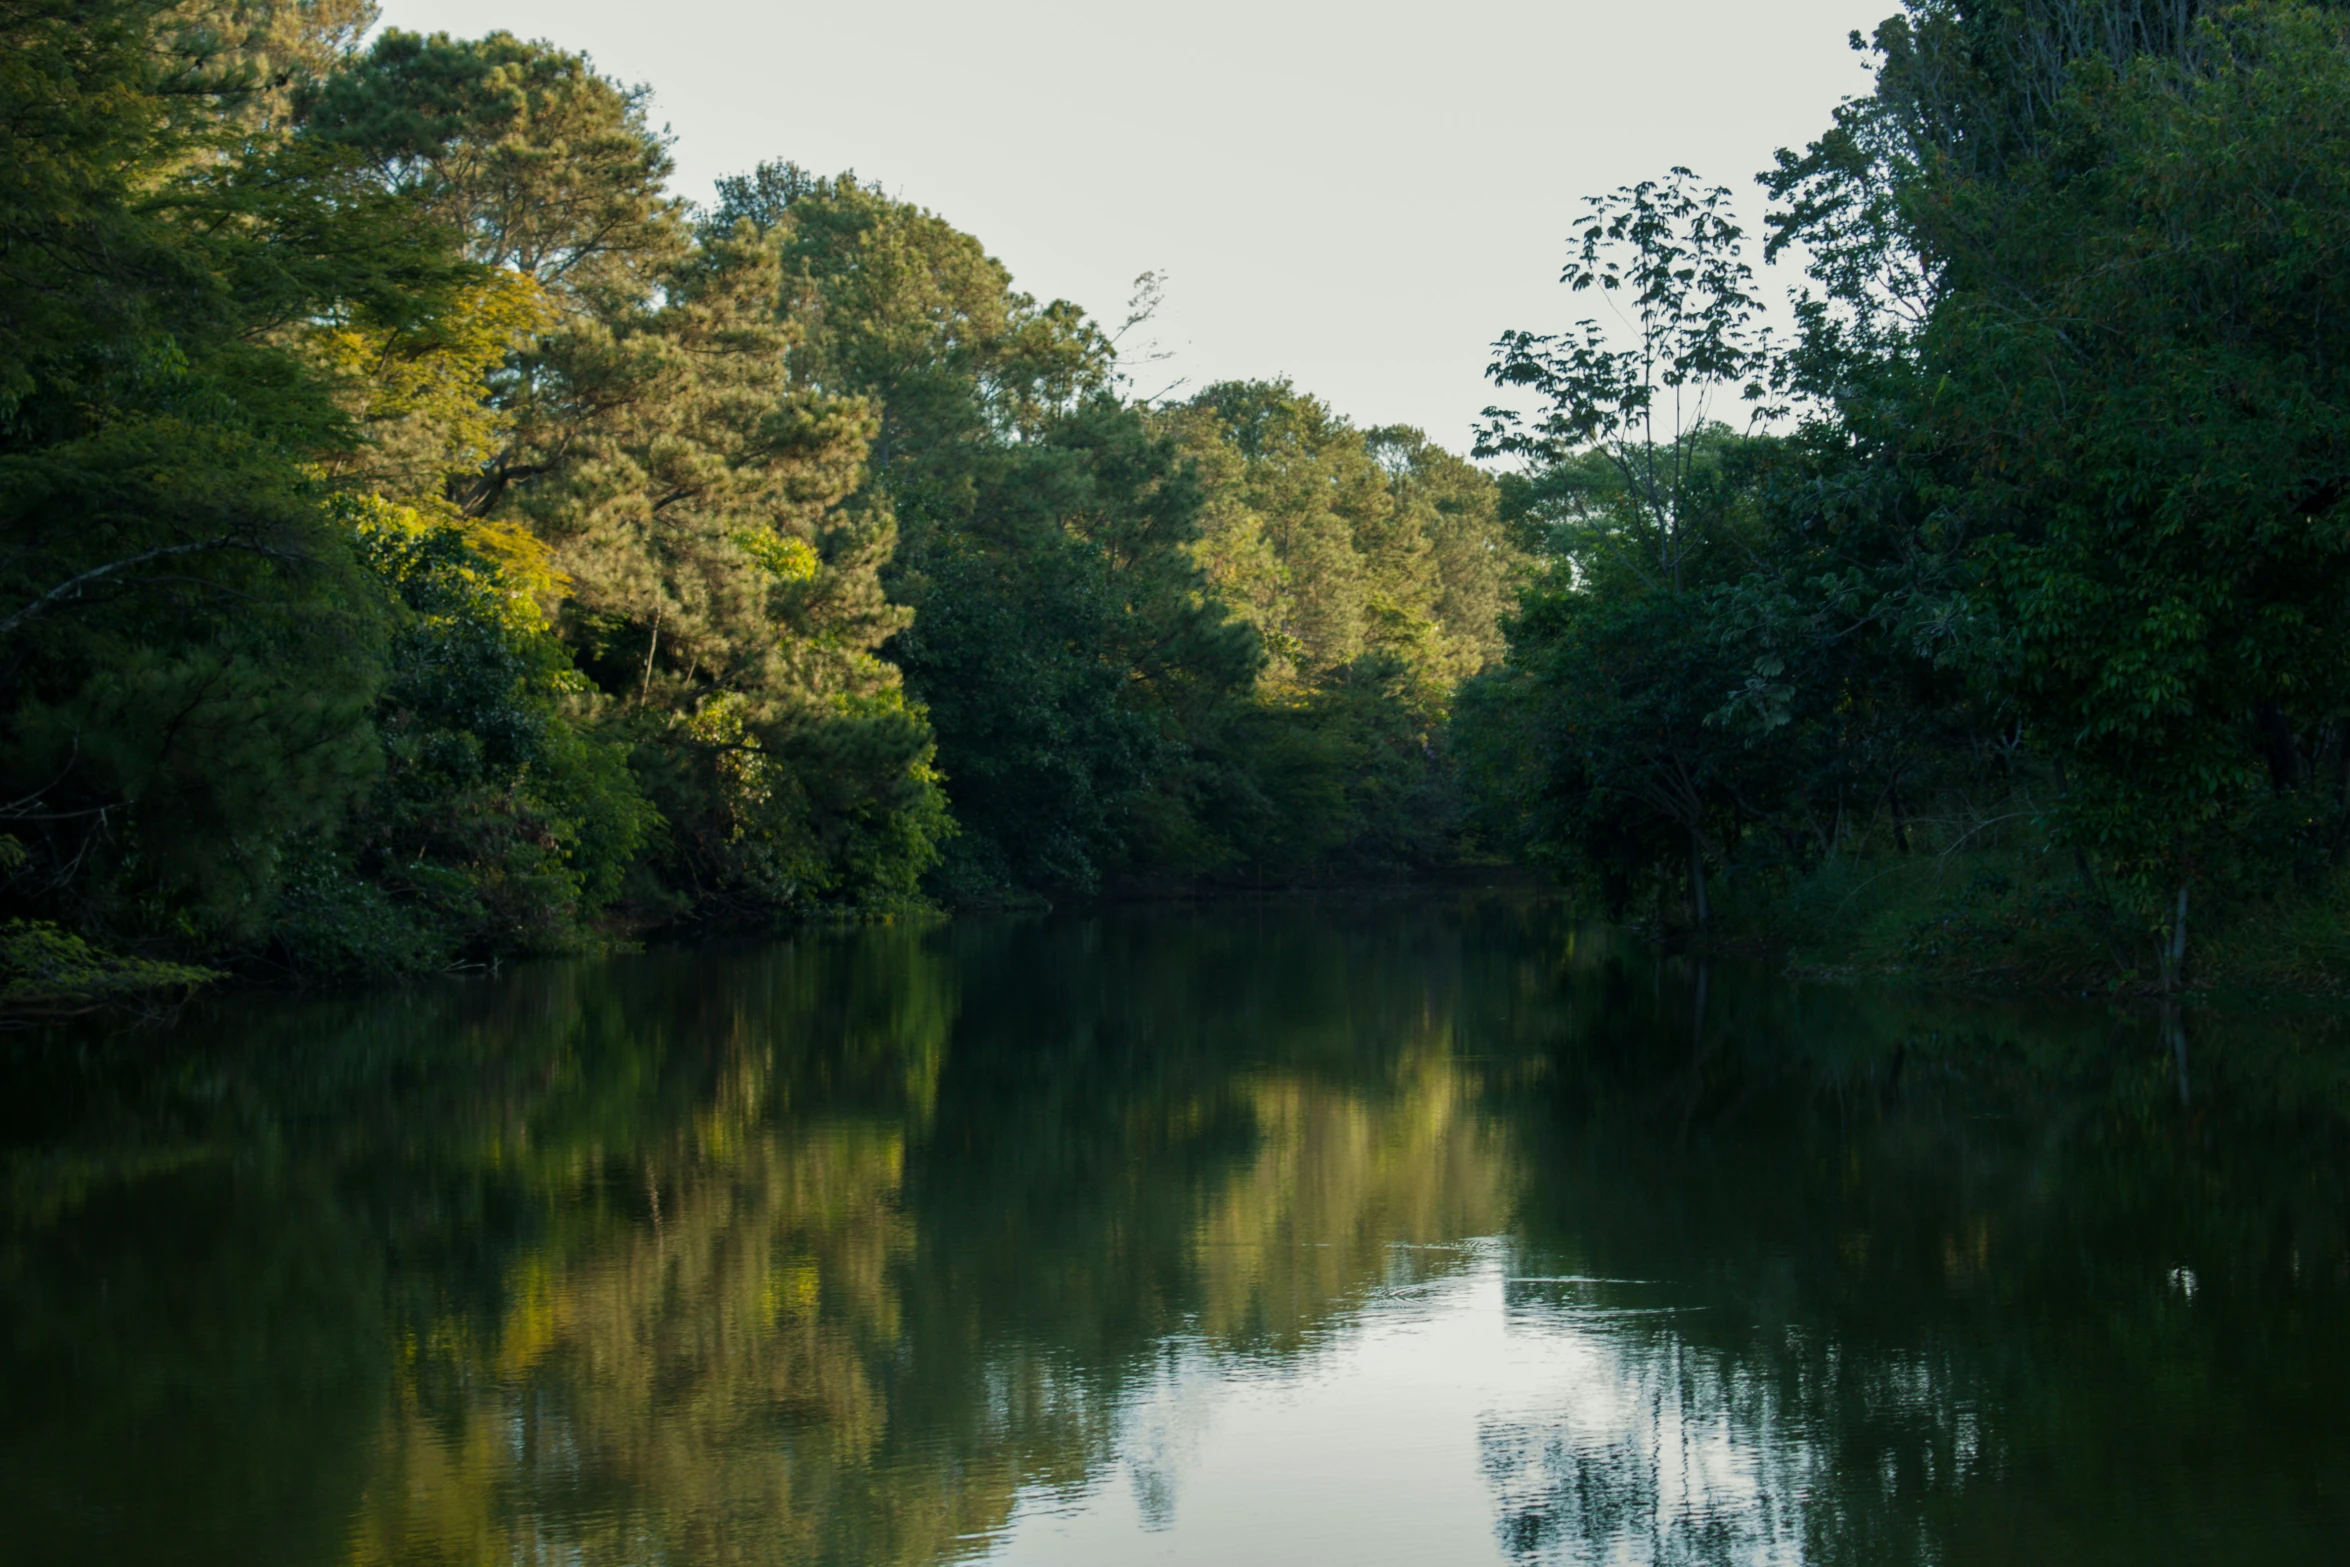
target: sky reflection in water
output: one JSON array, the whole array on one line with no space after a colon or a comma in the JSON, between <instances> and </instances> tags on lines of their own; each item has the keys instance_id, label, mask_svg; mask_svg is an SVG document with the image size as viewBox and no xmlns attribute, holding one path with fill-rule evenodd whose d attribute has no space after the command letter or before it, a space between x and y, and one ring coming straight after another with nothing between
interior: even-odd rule
<instances>
[{"instance_id":1,"label":"sky reflection in water","mask_svg":"<svg viewBox=\"0 0 2350 1567\"><path fill-rule=\"evenodd\" d=\"M1627 1318L1669 1315L1676 1307L1601 1305L1559 1296L1560 1279L1513 1279L1505 1240L1461 1247L1456 1269L1424 1282L1372 1292L1335 1342L1289 1366L1234 1361L1193 1340L1171 1347L1170 1364L1136 1394L1119 1427L1112 1470L1076 1496L1024 1492L1007 1527L983 1544L985 1559L1007 1563L1198 1562L1341 1559L1360 1563L1503 1562L1565 1551L1575 1558L1654 1560L1664 1540L1700 1542L1746 1561L1801 1560L1799 1533L1775 1528L1764 1482L1777 1432L1741 1428L1720 1406L1690 1411L1672 1370L1619 1336ZM1561 1512L1555 1494L1563 1483L1578 1495L1573 1516ZM1510 1513L1511 1528L1495 1532L1496 1503Z\"/></svg>"},{"instance_id":2,"label":"sky reflection in water","mask_svg":"<svg viewBox=\"0 0 2350 1567\"><path fill-rule=\"evenodd\" d=\"M475 1563L1387 1562L1946 1563L2330 1560L2350 1527L2350 1242L2344 1037L2334 1017L2191 1016L2192 1092L2156 1017L1814 987L1657 956L1534 902L1478 900L1151 912L829 936L728 953L673 953L354 998L224 1001L172 1036L21 1035L4 1046L5 1228L0 1230L0 1562Z\"/></svg>"}]
</instances>

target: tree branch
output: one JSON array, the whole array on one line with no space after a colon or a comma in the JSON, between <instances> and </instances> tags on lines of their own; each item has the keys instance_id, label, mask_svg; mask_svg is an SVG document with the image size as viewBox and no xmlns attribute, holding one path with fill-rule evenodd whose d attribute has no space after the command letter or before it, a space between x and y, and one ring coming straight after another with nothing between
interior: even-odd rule
<instances>
[{"instance_id":1,"label":"tree branch","mask_svg":"<svg viewBox=\"0 0 2350 1567\"><path fill-rule=\"evenodd\" d=\"M154 561L213 551L232 550L289 560L297 558L287 552L233 537L223 537L199 542L157 548L96 567L76 575L29 602L0 623L0 638L9 635L25 622L78 595L84 587L118 573Z\"/></svg>"}]
</instances>

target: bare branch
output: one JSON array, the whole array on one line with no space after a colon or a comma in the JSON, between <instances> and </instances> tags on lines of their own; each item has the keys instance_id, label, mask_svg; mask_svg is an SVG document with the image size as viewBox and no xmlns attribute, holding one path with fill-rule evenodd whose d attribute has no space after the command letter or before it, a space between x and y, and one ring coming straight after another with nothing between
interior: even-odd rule
<instances>
[{"instance_id":1,"label":"bare branch","mask_svg":"<svg viewBox=\"0 0 2350 1567\"><path fill-rule=\"evenodd\" d=\"M29 602L0 623L0 638L14 632L20 625L78 596L85 587L130 569L159 560L217 551L236 551L285 560L299 559L291 553L229 535L205 541L157 548L110 562L76 575Z\"/></svg>"}]
</instances>

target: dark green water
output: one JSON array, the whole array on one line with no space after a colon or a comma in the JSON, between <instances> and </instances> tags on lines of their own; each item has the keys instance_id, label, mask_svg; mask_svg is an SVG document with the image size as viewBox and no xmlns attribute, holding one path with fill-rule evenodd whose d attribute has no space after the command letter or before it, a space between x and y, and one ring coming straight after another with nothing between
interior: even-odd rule
<instances>
[{"instance_id":1,"label":"dark green water","mask_svg":"<svg viewBox=\"0 0 2350 1567\"><path fill-rule=\"evenodd\" d=\"M172 1031L0 1038L0 1562L33 1564L1210 1563L2339 1563L2350 1542L2350 1033L2325 1017L2187 1016L2181 1053L2156 1017L1823 988L1654 956L1535 904L1474 902L1230 909L864 932L724 953L673 953L349 998L218 1002Z\"/></svg>"}]
</instances>

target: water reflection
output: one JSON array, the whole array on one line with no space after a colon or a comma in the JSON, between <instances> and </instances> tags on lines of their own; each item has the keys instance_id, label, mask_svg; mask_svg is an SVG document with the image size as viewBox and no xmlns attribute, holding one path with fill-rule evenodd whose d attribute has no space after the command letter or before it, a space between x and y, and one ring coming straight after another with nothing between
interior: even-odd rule
<instances>
[{"instance_id":1,"label":"water reflection","mask_svg":"<svg viewBox=\"0 0 2350 1567\"><path fill-rule=\"evenodd\" d=\"M171 1037L20 1036L4 1047L5 1223L0 1226L0 1562L879 1563L1092 1561L1956 1562L2328 1559L2347 1524L2350 1046L2331 1018L2143 1017L1826 990L1656 958L1535 904L1469 903L1203 911L869 932L737 952L674 954L344 1000L230 1002Z\"/></svg>"}]
</instances>

